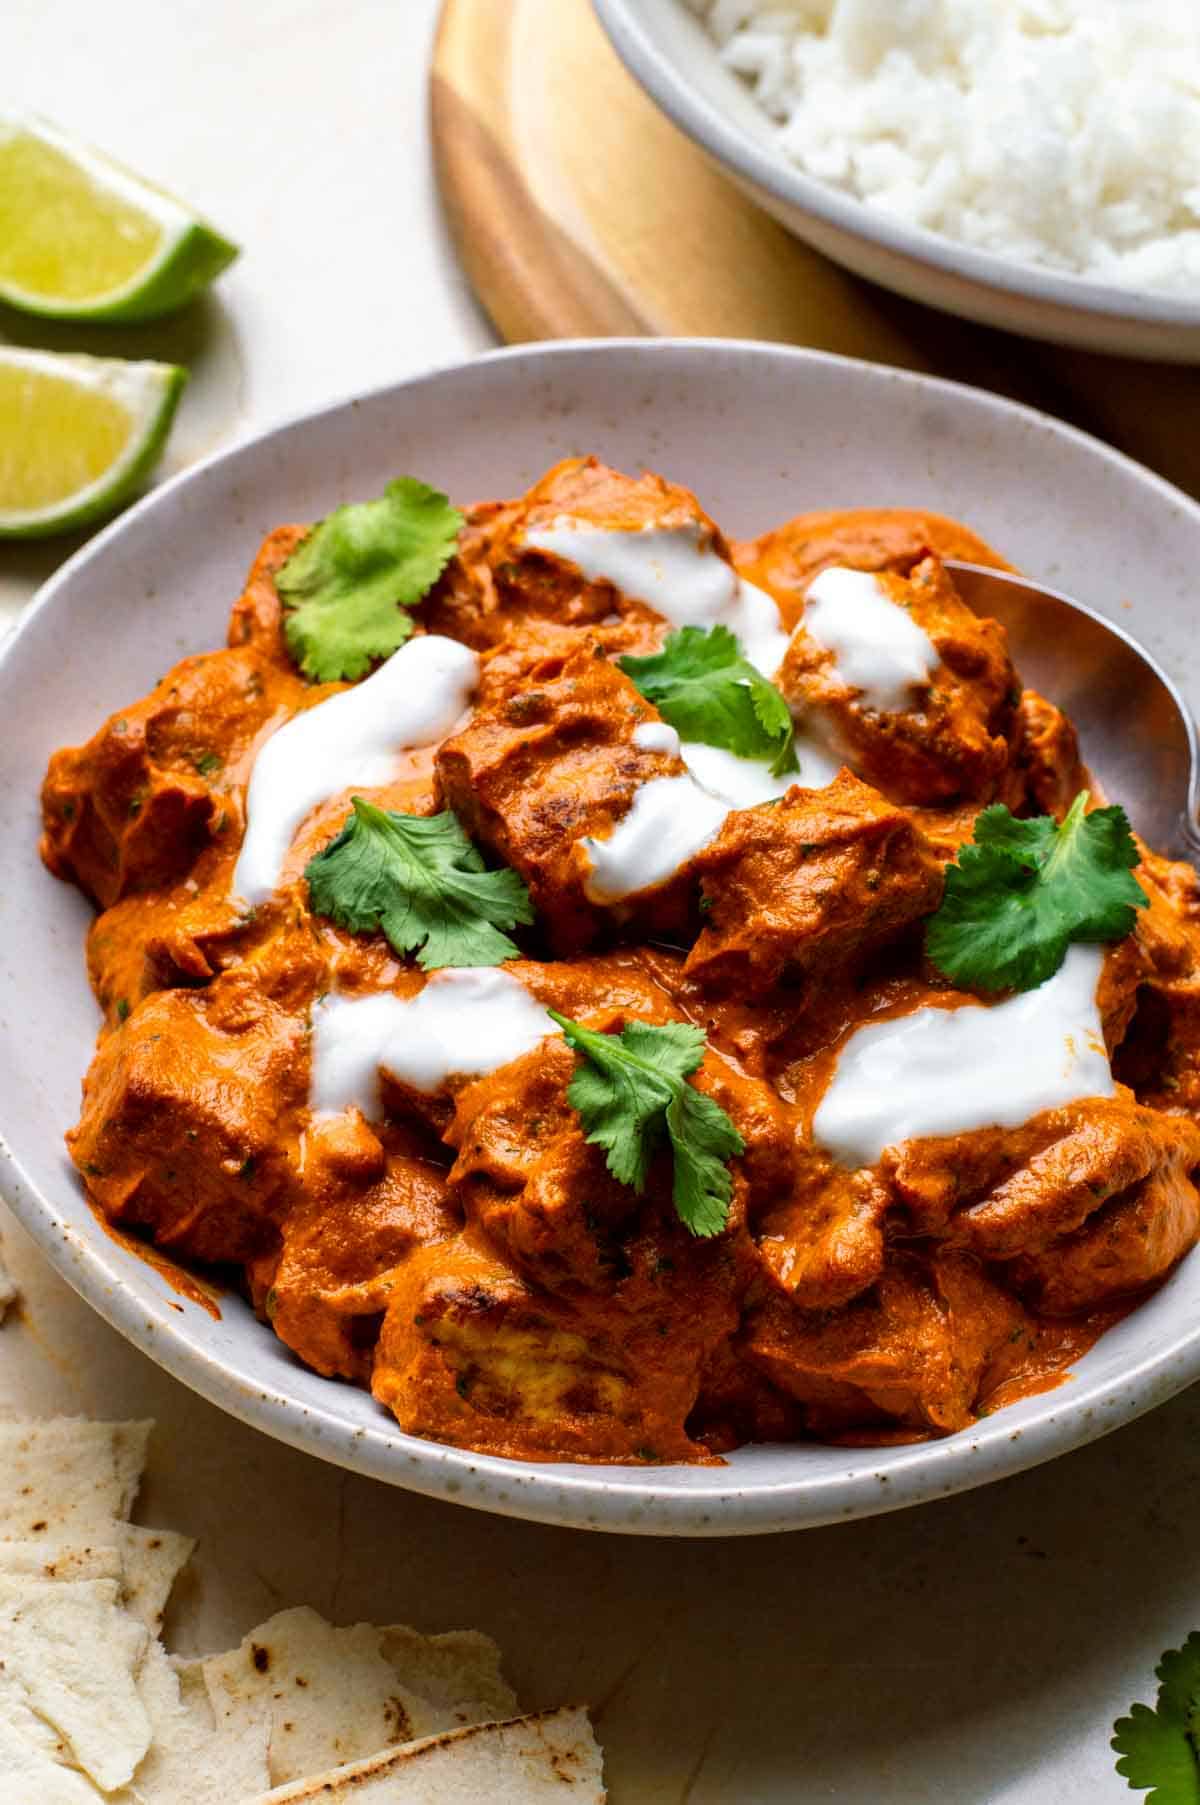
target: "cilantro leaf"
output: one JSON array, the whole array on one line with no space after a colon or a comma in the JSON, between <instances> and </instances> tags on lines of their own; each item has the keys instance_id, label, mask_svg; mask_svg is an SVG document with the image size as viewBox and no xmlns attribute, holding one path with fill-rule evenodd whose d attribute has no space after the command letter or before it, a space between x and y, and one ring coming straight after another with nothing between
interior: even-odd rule
<instances>
[{"instance_id":1,"label":"cilantro leaf","mask_svg":"<svg viewBox=\"0 0 1200 1805\"><path fill-rule=\"evenodd\" d=\"M618 660L619 666L683 739L722 748L742 757L770 761L773 776L798 771L791 714L781 694L742 654L738 640L730 629L720 624L707 631L691 625L670 634L660 652L643 657L625 656Z\"/></svg>"},{"instance_id":2,"label":"cilantro leaf","mask_svg":"<svg viewBox=\"0 0 1200 1805\"><path fill-rule=\"evenodd\" d=\"M568 1088L568 1099L580 1116L588 1141L606 1149L608 1170L621 1182L643 1192L653 1157L667 1138L673 1154L673 1201L680 1219L695 1237L712 1237L725 1228L733 1185L726 1161L744 1151L744 1141L726 1112L712 1099L686 1081L704 1057L704 1031L681 1022L659 1026L630 1021L618 1037L590 1030L551 1009L548 1013L561 1028L568 1044L584 1058Z\"/></svg>"},{"instance_id":3,"label":"cilantro leaf","mask_svg":"<svg viewBox=\"0 0 1200 1805\"><path fill-rule=\"evenodd\" d=\"M309 862L305 872L313 910L355 933L382 930L397 955L415 952L422 969L500 964L520 951L502 930L534 919L525 883L511 869L489 870L452 812L419 818L385 811L360 797L353 797L353 810L338 836Z\"/></svg>"},{"instance_id":4,"label":"cilantro leaf","mask_svg":"<svg viewBox=\"0 0 1200 1805\"><path fill-rule=\"evenodd\" d=\"M441 493L412 477L401 477L389 483L380 499L338 507L309 533L274 577L277 590L286 611L284 629L289 649L306 676L319 682L363 677L374 661L392 654L410 636L414 624L406 609L420 602L435 584L452 555L465 518Z\"/></svg>"},{"instance_id":5,"label":"cilantro leaf","mask_svg":"<svg viewBox=\"0 0 1200 1805\"><path fill-rule=\"evenodd\" d=\"M1200 1633L1191 1634L1181 1649L1166 1652L1156 1670L1160 1685L1155 1709L1139 1703L1132 1704L1129 1715L1116 1721L1111 1746L1121 1758L1116 1762L1116 1771L1125 1777L1131 1789L1150 1789L1146 1805L1200 1805L1200 1767L1194 1733L1200 1698Z\"/></svg>"},{"instance_id":6,"label":"cilantro leaf","mask_svg":"<svg viewBox=\"0 0 1200 1805\"><path fill-rule=\"evenodd\" d=\"M1088 791L1077 796L1061 826L1049 816L1020 821L1001 803L986 808L975 820L973 843L960 848L958 863L947 868L944 900L926 924L925 947L930 960L956 983L986 990L1035 988L1057 971L1071 942L1104 942L1123 938L1135 926L1135 912L1149 901L1130 872L1140 857L1123 809L1116 805L1086 813Z\"/></svg>"}]
</instances>

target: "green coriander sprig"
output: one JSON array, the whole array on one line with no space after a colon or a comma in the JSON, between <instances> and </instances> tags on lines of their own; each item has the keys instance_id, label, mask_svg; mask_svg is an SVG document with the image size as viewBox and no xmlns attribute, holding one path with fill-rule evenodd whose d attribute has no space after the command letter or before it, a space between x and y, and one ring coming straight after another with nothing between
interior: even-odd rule
<instances>
[{"instance_id":1,"label":"green coriander sprig","mask_svg":"<svg viewBox=\"0 0 1200 1805\"><path fill-rule=\"evenodd\" d=\"M781 694L743 655L737 637L726 627L720 624L707 631L691 625L669 635L660 653L640 657L626 656L617 661L641 693L684 740L715 746L746 758L767 761L776 777L798 770L791 715Z\"/></svg>"},{"instance_id":2,"label":"green coriander sprig","mask_svg":"<svg viewBox=\"0 0 1200 1805\"><path fill-rule=\"evenodd\" d=\"M1021 821L1000 803L984 810L975 821L973 842L961 848L957 864L947 867L944 900L926 924L925 947L931 961L957 984L987 990L1035 988L1055 973L1072 942L1107 942L1125 937L1135 925L1136 911L1149 901L1130 871L1140 859L1124 810L1116 805L1087 813L1087 791L1077 796L1061 825L1048 815Z\"/></svg>"},{"instance_id":3,"label":"green coriander sprig","mask_svg":"<svg viewBox=\"0 0 1200 1805\"><path fill-rule=\"evenodd\" d=\"M305 871L312 909L353 932L382 931L399 956L415 952L422 969L498 964L519 954L518 946L502 931L534 920L526 885L512 869L489 870L452 812L425 817L396 814L355 796L351 813L337 838L310 861Z\"/></svg>"},{"instance_id":4,"label":"green coriander sprig","mask_svg":"<svg viewBox=\"0 0 1200 1805\"><path fill-rule=\"evenodd\" d=\"M275 575L275 586L285 609L284 630L289 649L305 675L316 681L353 680L365 675L375 661L390 655L411 636L414 622L407 610L425 598L453 554L465 518L443 494L410 476L393 479L379 499L340 507L319 523Z\"/></svg>"},{"instance_id":5,"label":"green coriander sprig","mask_svg":"<svg viewBox=\"0 0 1200 1805\"><path fill-rule=\"evenodd\" d=\"M551 1009L549 1013L582 1061L568 1087L568 1099L580 1116L588 1141L605 1149L608 1169L618 1181L643 1192L653 1158L667 1140L673 1157L673 1202L680 1219L694 1236L711 1238L726 1227L733 1185L727 1161L744 1150L744 1140L725 1111L711 1098L686 1081L702 1062L706 1043L703 1031L684 1023L653 1024L631 1022L616 1036L590 1030Z\"/></svg>"}]
</instances>

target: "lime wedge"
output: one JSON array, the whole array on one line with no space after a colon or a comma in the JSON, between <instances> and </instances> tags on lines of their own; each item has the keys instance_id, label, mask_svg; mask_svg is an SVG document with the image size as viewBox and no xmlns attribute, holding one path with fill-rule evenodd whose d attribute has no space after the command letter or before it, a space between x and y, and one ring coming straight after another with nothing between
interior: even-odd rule
<instances>
[{"instance_id":1,"label":"lime wedge","mask_svg":"<svg viewBox=\"0 0 1200 1805\"><path fill-rule=\"evenodd\" d=\"M0 539L42 537L89 522L118 508L151 469L163 446L187 373L174 365L52 353L0 345Z\"/></svg>"},{"instance_id":2,"label":"lime wedge","mask_svg":"<svg viewBox=\"0 0 1200 1805\"><path fill-rule=\"evenodd\" d=\"M131 323L157 317L181 307L235 258L238 249L180 203L40 119L0 117L0 300L24 311L46 317Z\"/></svg>"}]
</instances>

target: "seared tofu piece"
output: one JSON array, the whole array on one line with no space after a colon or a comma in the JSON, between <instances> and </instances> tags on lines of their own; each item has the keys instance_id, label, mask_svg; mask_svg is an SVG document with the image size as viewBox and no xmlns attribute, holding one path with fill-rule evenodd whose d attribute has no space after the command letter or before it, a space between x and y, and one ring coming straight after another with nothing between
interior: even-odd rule
<instances>
[{"instance_id":1,"label":"seared tofu piece","mask_svg":"<svg viewBox=\"0 0 1200 1805\"><path fill-rule=\"evenodd\" d=\"M758 1217L754 1230L760 1259L776 1284L801 1308L835 1310L859 1296L880 1279L885 1263L885 1222L893 1199L886 1185L872 1171L845 1172L811 1152L808 1159L800 1158L795 1186Z\"/></svg>"},{"instance_id":2,"label":"seared tofu piece","mask_svg":"<svg viewBox=\"0 0 1200 1805\"><path fill-rule=\"evenodd\" d=\"M446 1171L412 1135L389 1127L377 1131L357 1116L343 1116L316 1124L307 1135L299 1198L281 1225L282 1244L263 1308L279 1337L309 1365L322 1374L369 1382L376 1338L403 1263L417 1248L453 1237L461 1223L447 1199Z\"/></svg>"},{"instance_id":3,"label":"seared tofu piece","mask_svg":"<svg viewBox=\"0 0 1200 1805\"><path fill-rule=\"evenodd\" d=\"M636 744L635 729L658 719L630 681L596 649L573 656L558 679L477 712L463 730L445 741L437 753L436 770L443 797L473 835L526 880L540 923L558 954L576 952L587 946L607 924L606 910L587 895L590 860L582 842L590 836L604 840L632 806L638 787L656 778L687 776L683 762L672 752ZM686 917L689 883L662 885L648 906L654 919L678 923Z\"/></svg>"},{"instance_id":4,"label":"seared tofu piece","mask_svg":"<svg viewBox=\"0 0 1200 1805\"><path fill-rule=\"evenodd\" d=\"M736 1328L740 1300L759 1267L745 1227L755 1209L787 1193L794 1168L794 1134L785 1109L770 1090L709 1049L693 1081L730 1114L746 1148L732 1163L733 1197L727 1230L710 1240L691 1236L671 1202L671 1163L666 1153L652 1165L644 1197L612 1180L600 1149L589 1145L567 1092L577 1061L564 1042L552 1041L460 1091L446 1139L457 1151L448 1193L467 1223L460 1242L415 1255L401 1270L377 1351L372 1389L409 1431L494 1452L595 1460L703 1458L685 1425L698 1393L701 1369ZM617 1030L626 1012L614 1010L604 1026Z\"/></svg>"},{"instance_id":5,"label":"seared tofu piece","mask_svg":"<svg viewBox=\"0 0 1200 1805\"><path fill-rule=\"evenodd\" d=\"M958 522L935 513L897 508L807 512L755 539L733 544L733 558L744 577L775 595L790 630L800 622L806 588L823 569L836 565L864 571L890 571L906 577L928 555L1009 570L1011 566L980 538Z\"/></svg>"},{"instance_id":6,"label":"seared tofu piece","mask_svg":"<svg viewBox=\"0 0 1200 1805\"><path fill-rule=\"evenodd\" d=\"M607 596L569 600L563 591L579 585L557 581L547 594L547 560L523 545L522 532L529 505L524 498L511 502L486 502L468 506L456 553L419 611L424 630L458 640L480 653L484 672L479 695L485 700L511 693L537 671L556 676L570 653L597 636L609 654L653 648L659 636L652 620L614 616ZM276 528L263 542L230 619L229 645L252 648L281 672L298 675L284 633L285 612L276 585L276 574L311 530L298 524ZM614 483L633 483L610 472Z\"/></svg>"},{"instance_id":7,"label":"seared tofu piece","mask_svg":"<svg viewBox=\"0 0 1200 1805\"><path fill-rule=\"evenodd\" d=\"M650 528L670 528L701 521L723 557L729 556L729 544L690 490L648 470L634 478L590 456L564 459L549 470L524 496L517 532L518 536L565 518L613 530L641 531Z\"/></svg>"},{"instance_id":8,"label":"seared tofu piece","mask_svg":"<svg viewBox=\"0 0 1200 1805\"><path fill-rule=\"evenodd\" d=\"M454 1241L419 1251L401 1267L376 1352L371 1391L407 1432L505 1457L610 1462L706 1461L711 1456L683 1427L696 1398L702 1367L713 1347L731 1334L738 1318L727 1275L733 1263L710 1243L696 1258L707 1265L700 1281L638 1256L632 1276L610 1297L566 1296L533 1289L494 1253L476 1228Z\"/></svg>"},{"instance_id":9,"label":"seared tofu piece","mask_svg":"<svg viewBox=\"0 0 1200 1805\"><path fill-rule=\"evenodd\" d=\"M978 618L963 604L939 560L927 557L905 576L883 570L874 579L884 597L904 611L932 643L939 661L928 680L912 690L910 706L896 710L872 706L861 690L843 676L834 653L806 630L803 615L792 637L778 676L778 684L801 725L823 740L861 777L894 801L910 805L939 804L960 798L985 803L993 799L1014 755L1018 740L1017 704L1021 693L1008 653L1004 631L996 622Z\"/></svg>"},{"instance_id":10,"label":"seared tofu piece","mask_svg":"<svg viewBox=\"0 0 1200 1805\"><path fill-rule=\"evenodd\" d=\"M761 997L779 985L803 983L841 973L936 909L943 891L943 867L911 816L844 770L829 788L817 791L794 788L780 803L732 813L714 842L695 856L694 869L701 882L704 929L687 958L685 973L708 989Z\"/></svg>"},{"instance_id":11,"label":"seared tofu piece","mask_svg":"<svg viewBox=\"0 0 1200 1805\"><path fill-rule=\"evenodd\" d=\"M256 650L217 651L183 660L143 699L110 718L84 747L62 749L52 757L42 791L43 822L42 857L56 876L76 881L100 907L109 907L125 895L168 886L187 876L202 853L222 837L234 845L241 830L243 793L258 736L325 692L308 690L299 679L274 670Z\"/></svg>"},{"instance_id":12,"label":"seared tofu piece","mask_svg":"<svg viewBox=\"0 0 1200 1805\"><path fill-rule=\"evenodd\" d=\"M677 1278L722 1258L688 1234L671 1205L671 1162L666 1153L653 1165L646 1201L608 1175L603 1150L588 1143L567 1092L578 1061L564 1041L554 1040L458 1093L455 1117L444 1137L459 1154L450 1176L452 1197L526 1280L551 1291L621 1297L626 1308L637 1288L639 1259L649 1260L654 1274L670 1270ZM725 1238L736 1242L749 1216L790 1192L794 1170L794 1132L782 1103L766 1085L738 1071L710 1048L692 1081L728 1114L743 1139L744 1151L730 1163L735 1188ZM732 1252L739 1261L747 1250L737 1246Z\"/></svg>"},{"instance_id":13,"label":"seared tofu piece","mask_svg":"<svg viewBox=\"0 0 1200 1805\"><path fill-rule=\"evenodd\" d=\"M461 640L480 653L479 707L489 707L557 679L575 654L596 653L611 658L656 650L666 630L665 622L640 606L621 606L607 585L587 584L578 571L524 543L525 524L538 516L533 497L555 491L548 479L520 501L472 508L457 553L420 613L427 630ZM632 486L633 480L609 471L584 481L603 489L606 478ZM575 493L580 485L570 482L566 492Z\"/></svg>"},{"instance_id":14,"label":"seared tofu piece","mask_svg":"<svg viewBox=\"0 0 1200 1805\"><path fill-rule=\"evenodd\" d=\"M512 626L523 619L520 607L509 609L497 583L496 568L505 562L502 548L523 505L521 500L491 500L470 504L463 508L464 524L454 553L436 585L421 605L421 622L427 631L461 641L483 655L504 642Z\"/></svg>"},{"instance_id":15,"label":"seared tofu piece","mask_svg":"<svg viewBox=\"0 0 1200 1805\"><path fill-rule=\"evenodd\" d=\"M1016 1257L1007 1270L1012 1285L1041 1313L1050 1317L1076 1314L1133 1295L1164 1278L1200 1236L1200 1197L1194 1175L1200 1163L1200 1127L1189 1117L1162 1117L1158 1160L1147 1174L1120 1192L1107 1174L1103 1192L1095 1199L1097 1206L1075 1230Z\"/></svg>"},{"instance_id":16,"label":"seared tofu piece","mask_svg":"<svg viewBox=\"0 0 1200 1805\"><path fill-rule=\"evenodd\" d=\"M885 1156L884 1171L917 1233L934 1225L947 1201L956 1206L940 1230L949 1239L991 1261L1004 1261L1023 1254L1040 1254L1076 1230L1111 1201L1174 1173L1186 1180L1190 1167L1200 1159L1200 1128L1185 1118L1164 1116L1136 1105L1127 1092L1112 1098L1091 1098L1039 1115L1019 1130L987 1130L949 1143L914 1142Z\"/></svg>"},{"instance_id":17,"label":"seared tofu piece","mask_svg":"<svg viewBox=\"0 0 1200 1805\"><path fill-rule=\"evenodd\" d=\"M508 700L556 681L575 658L598 655L614 660L627 653L639 654L654 649L661 635L655 625L614 617L586 627L564 626L534 614L514 622L501 642L481 656L480 680L477 699L479 707L502 707Z\"/></svg>"},{"instance_id":18,"label":"seared tofu piece","mask_svg":"<svg viewBox=\"0 0 1200 1805\"><path fill-rule=\"evenodd\" d=\"M159 1246L212 1262L248 1261L276 1244L278 1219L288 1203L292 1177L291 1157L306 1104L308 1067L304 1017L281 1010L237 972L204 991L157 991L138 1006L120 1028L103 1039L85 1081L81 1120L67 1136L70 1153L95 1201L113 1222L148 1229Z\"/></svg>"},{"instance_id":19,"label":"seared tofu piece","mask_svg":"<svg viewBox=\"0 0 1200 1805\"><path fill-rule=\"evenodd\" d=\"M88 935L88 967L93 989L112 1026L154 989L207 984L230 967L245 968L265 995L288 1010L303 1009L335 982L347 988L387 988L396 981L402 968L382 934L353 935L326 919L312 916L298 906L295 895L284 895L264 908L246 912L228 895L233 858L210 859L205 854L193 877L170 890L134 893L97 917Z\"/></svg>"},{"instance_id":20,"label":"seared tofu piece","mask_svg":"<svg viewBox=\"0 0 1200 1805\"><path fill-rule=\"evenodd\" d=\"M637 1194L608 1175L603 1150L587 1144L566 1093L578 1061L562 1039L552 1041L460 1091L445 1139L458 1155L450 1176L452 1192L466 1219L478 1223L491 1242L526 1280L556 1292L583 1289L601 1293L610 1288L615 1273L627 1265L621 1241L638 1207Z\"/></svg>"},{"instance_id":21,"label":"seared tofu piece","mask_svg":"<svg viewBox=\"0 0 1200 1805\"><path fill-rule=\"evenodd\" d=\"M808 1427L817 1432L884 1420L941 1435L967 1426L973 1419L975 1403L990 1365L1027 1321L1020 1304L991 1280L971 1255L940 1249L930 1257L894 1252L877 1284L845 1308L830 1312L805 1312L776 1295L751 1317L743 1337L747 1355L779 1389L806 1407Z\"/></svg>"},{"instance_id":22,"label":"seared tofu piece","mask_svg":"<svg viewBox=\"0 0 1200 1805\"><path fill-rule=\"evenodd\" d=\"M1200 1197L1193 1177L1200 1163L1200 1127L1190 1117L1143 1108L1122 1088L1114 1098L1089 1098L1039 1114L1018 1129L986 1129L959 1136L913 1140L886 1150L877 1168L853 1175L832 1173L830 1187L806 1205L800 1193L762 1224L762 1253L778 1272L784 1255L795 1265L800 1223L827 1202L833 1226L851 1198L858 1198L862 1212L846 1219L863 1230L871 1221L869 1203L877 1203L876 1226L887 1220L892 1233L932 1240L977 1258L1043 1314L1059 1315L1090 1310L1137 1291L1165 1274L1200 1232ZM790 1285L801 1301L812 1303L832 1275L816 1273L817 1292Z\"/></svg>"},{"instance_id":23,"label":"seared tofu piece","mask_svg":"<svg viewBox=\"0 0 1200 1805\"><path fill-rule=\"evenodd\" d=\"M698 526L721 557L731 562L728 544L690 491L648 471L634 478L589 457L568 459L551 468L525 495L514 501L484 504L468 511L468 523L455 558L421 612L426 629L460 638L484 654L499 647L507 652L526 635L548 626L560 633L588 633L613 650L643 652L655 650L667 632L667 623L643 602L602 579L589 580L572 562L529 542L529 535L567 520L579 525L614 531Z\"/></svg>"}]
</instances>

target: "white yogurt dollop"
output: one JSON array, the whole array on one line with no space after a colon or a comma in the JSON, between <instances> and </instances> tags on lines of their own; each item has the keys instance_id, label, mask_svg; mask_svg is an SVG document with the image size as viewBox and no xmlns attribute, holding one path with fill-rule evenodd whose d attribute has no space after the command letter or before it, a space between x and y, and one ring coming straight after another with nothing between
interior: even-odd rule
<instances>
[{"instance_id":1,"label":"white yogurt dollop","mask_svg":"<svg viewBox=\"0 0 1200 1805\"><path fill-rule=\"evenodd\" d=\"M747 808L781 797L796 783L805 781L795 771L782 777L774 776L767 761L740 757L725 749L700 742L681 742L678 733L665 722L643 722L634 728L633 743L641 749L666 752L681 759L702 789L732 808Z\"/></svg>"},{"instance_id":2,"label":"white yogurt dollop","mask_svg":"<svg viewBox=\"0 0 1200 1805\"><path fill-rule=\"evenodd\" d=\"M661 884L675 875L690 858L717 836L730 807L701 788L688 773L652 779L637 788L632 805L607 839L585 838L581 843L591 865L584 887L589 899L604 906Z\"/></svg>"},{"instance_id":3,"label":"white yogurt dollop","mask_svg":"<svg viewBox=\"0 0 1200 1805\"><path fill-rule=\"evenodd\" d=\"M664 721L644 721L635 726L632 737L635 746L643 750L664 752L671 756L680 756L681 746L679 736L675 729Z\"/></svg>"},{"instance_id":4,"label":"white yogurt dollop","mask_svg":"<svg viewBox=\"0 0 1200 1805\"><path fill-rule=\"evenodd\" d=\"M336 1115L356 1106L368 1120L382 1114L379 1079L381 1068L417 1092L433 1094L452 1076L483 1076L518 1058L560 1030L517 979L499 967L441 969L431 974L422 990L409 998L389 993L361 996L331 994L312 1005L310 1106L315 1116Z\"/></svg>"},{"instance_id":5,"label":"white yogurt dollop","mask_svg":"<svg viewBox=\"0 0 1200 1805\"><path fill-rule=\"evenodd\" d=\"M697 742L684 742L681 747L681 755L690 773L704 790L736 809L750 808L782 796L796 783L810 783L811 779L795 771L783 776L773 775L768 762L738 756L725 749Z\"/></svg>"},{"instance_id":6,"label":"white yogurt dollop","mask_svg":"<svg viewBox=\"0 0 1200 1805\"><path fill-rule=\"evenodd\" d=\"M700 521L690 521L673 528L608 529L562 516L547 527L526 531L526 543L574 564L589 581L607 580L629 597L644 602L676 628L691 625L707 630L724 624L738 637L745 658L770 679L782 662L788 643L774 599L742 578L715 550L710 534Z\"/></svg>"},{"instance_id":7,"label":"white yogurt dollop","mask_svg":"<svg viewBox=\"0 0 1200 1805\"><path fill-rule=\"evenodd\" d=\"M277 887L290 846L304 818L323 801L349 787L369 788L384 785L395 775L400 752L441 742L462 719L478 681L478 658L469 648L442 636L428 635L409 640L366 680L291 718L266 741L257 755L247 791L247 826L232 882L233 897L252 906L265 902Z\"/></svg>"},{"instance_id":8,"label":"white yogurt dollop","mask_svg":"<svg viewBox=\"0 0 1200 1805\"><path fill-rule=\"evenodd\" d=\"M831 782L839 766L823 750L805 741L798 743L801 770L778 777L766 761L742 758L724 749L697 742L683 742L666 722L640 722L631 736L636 747L681 757L688 774L651 779L636 790L632 806L605 841L587 837L582 843L592 869L584 887L590 899L604 906L671 879L692 856L715 838L729 813L781 798L797 782L815 788Z\"/></svg>"},{"instance_id":9,"label":"white yogurt dollop","mask_svg":"<svg viewBox=\"0 0 1200 1805\"><path fill-rule=\"evenodd\" d=\"M1105 957L1101 946L1072 945L1059 971L1041 986L993 1006L923 1007L904 1017L862 1027L848 1038L813 1121L813 1139L843 1165L855 1169L876 1164L885 1148L919 1138L957 1135L989 1127L1016 1128L1037 1114L1085 1098L1113 1096L1115 1090L1095 994Z\"/></svg>"},{"instance_id":10,"label":"white yogurt dollop","mask_svg":"<svg viewBox=\"0 0 1200 1805\"><path fill-rule=\"evenodd\" d=\"M892 599L873 573L831 566L819 574L807 590L802 629L813 642L834 655L837 674L844 683L860 691L864 706L886 713L902 712L913 704L913 691L929 683L940 662L936 647L907 611Z\"/></svg>"},{"instance_id":11,"label":"white yogurt dollop","mask_svg":"<svg viewBox=\"0 0 1200 1805\"><path fill-rule=\"evenodd\" d=\"M741 758L721 748L680 740L664 723L643 723L633 732L635 745L681 756L689 775L654 779L638 788L630 809L607 840L586 839L583 844L592 866L586 892L596 903L609 904L665 882L717 834L730 809L752 807L784 795L794 782L818 788L832 781L841 762L814 738L797 734L800 772L774 777L767 762ZM604 580L658 612L673 628L726 626L737 637L745 659L770 680L781 666L788 642L774 599L744 579L716 552L709 530L698 520L667 528L609 529L565 516L525 533L526 543L575 565L588 581Z\"/></svg>"}]
</instances>

